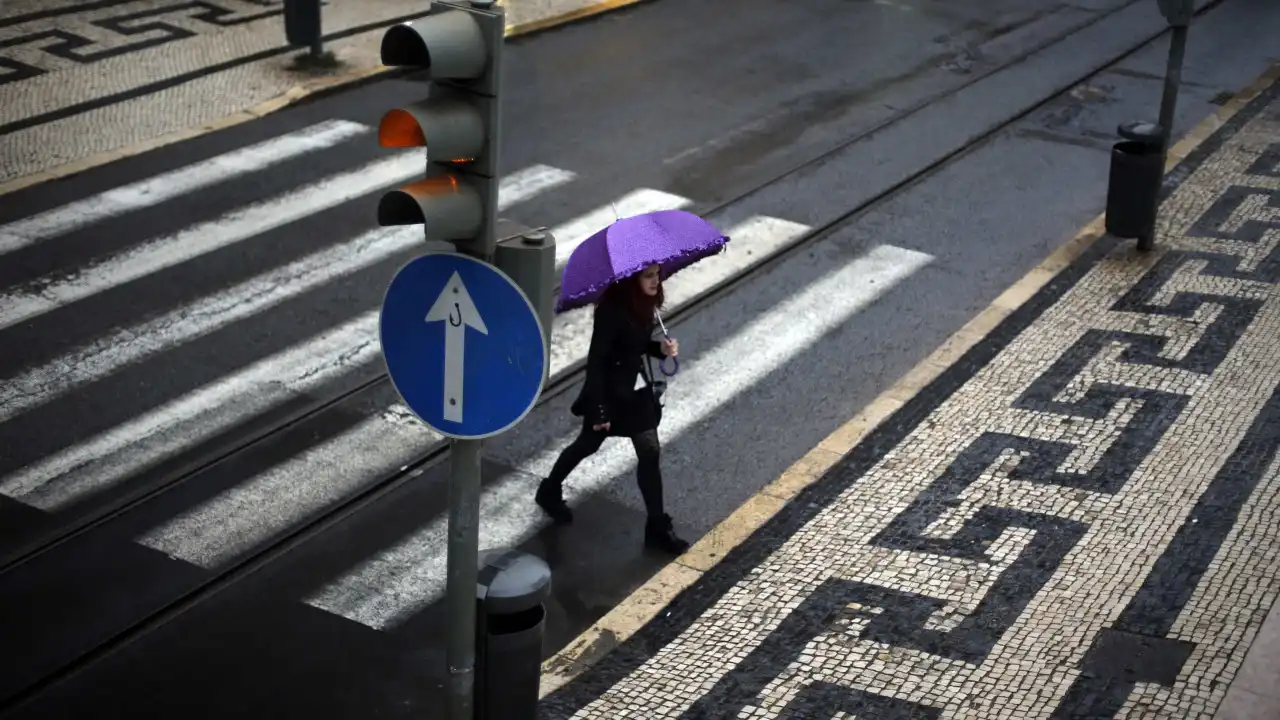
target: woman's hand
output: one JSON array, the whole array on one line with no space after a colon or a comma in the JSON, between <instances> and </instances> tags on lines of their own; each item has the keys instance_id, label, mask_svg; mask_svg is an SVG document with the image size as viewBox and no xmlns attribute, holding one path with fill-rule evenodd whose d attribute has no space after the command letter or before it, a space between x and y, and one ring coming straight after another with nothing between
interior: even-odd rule
<instances>
[{"instance_id":1,"label":"woman's hand","mask_svg":"<svg viewBox=\"0 0 1280 720\"><path fill-rule=\"evenodd\" d=\"M610 430L611 424L610 422L606 422L602 424L593 425L593 430L598 432L600 431L604 431L606 432Z\"/></svg>"},{"instance_id":2,"label":"woman's hand","mask_svg":"<svg viewBox=\"0 0 1280 720\"><path fill-rule=\"evenodd\" d=\"M664 356L669 357L674 357L678 356L678 341L672 338L665 338L661 343L661 350Z\"/></svg>"}]
</instances>

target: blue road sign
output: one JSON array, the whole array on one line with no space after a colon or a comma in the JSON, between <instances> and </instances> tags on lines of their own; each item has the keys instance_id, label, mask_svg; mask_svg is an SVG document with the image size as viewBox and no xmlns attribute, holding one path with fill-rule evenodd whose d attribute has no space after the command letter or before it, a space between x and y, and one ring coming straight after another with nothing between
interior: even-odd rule
<instances>
[{"instance_id":1,"label":"blue road sign","mask_svg":"<svg viewBox=\"0 0 1280 720\"><path fill-rule=\"evenodd\" d=\"M462 254L428 253L407 263L390 282L381 311L380 336L383 354L392 383L408 407L428 426L449 438L480 439L501 433L520 421L535 404L541 392L547 354L537 313L523 291L497 268Z\"/></svg>"}]
</instances>

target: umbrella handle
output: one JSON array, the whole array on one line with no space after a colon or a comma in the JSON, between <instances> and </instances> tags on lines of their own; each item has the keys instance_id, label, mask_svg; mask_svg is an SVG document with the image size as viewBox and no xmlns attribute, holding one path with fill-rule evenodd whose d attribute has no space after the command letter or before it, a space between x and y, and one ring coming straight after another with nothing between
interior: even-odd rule
<instances>
[{"instance_id":1,"label":"umbrella handle","mask_svg":"<svg viewBox=\"0 0 1280 720\"><path fill-rule=\"evenodd\" d=\"M661 359L659 363L659 369L665 376L670 377L674 376L679 370L679 365L678 358L669 356ZM668 371L664 362L668 359L673 360L673 368L669 371Z\"/></svg>"},{"instance_id":2,"label":"umbrella handle","mask_svg":"<svg viewBox=\"0 0 1280 720\"><path fill-rule=\"evenodd\" d=\"M660 359L659 368L664 375L668 377L674 376L679 371L679 363L677 357L669 357L673 362L673 369L668 372L665 365L666 356ZM662 336L667 340L671 340L666 328L662 320L660 313L655 308L654 316L661 328Z\"/></svg>"}]
</instances>

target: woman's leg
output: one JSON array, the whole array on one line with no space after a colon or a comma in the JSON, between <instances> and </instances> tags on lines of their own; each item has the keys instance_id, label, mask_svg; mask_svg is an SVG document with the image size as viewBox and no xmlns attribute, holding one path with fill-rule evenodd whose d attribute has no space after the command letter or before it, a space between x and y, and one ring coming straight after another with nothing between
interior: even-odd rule
<instances>
[{"instance_id":1,"label":"woman's leg","mask_svg":"<svg viewBox=\"0 0 1280 720\"><path fill-rule=\"evenodd\" d=\"M648 546L673 554L681 554L688 549L689 544L675 535L670 516L665 513L663 501L663 493L660 463L660 444L656 429L637 434L631 438L638 459L637 476L639 488L646 507L647 517L645 541Z\"/></svg>"},{"instance_id":2,"label":"woman's leg","mask_svg":"<svg viewBox=\"0 0 1280 720\"><path fill-rule=\"evenodd\" d=\"M558 457L549 475L540 484L535 497L536 503L557 523L566 524L572 522L572 512L563 499L563 482L576 466L599 449L607 435L603 432L584 427L579 435Z\"/></svg>"}]
</instances>

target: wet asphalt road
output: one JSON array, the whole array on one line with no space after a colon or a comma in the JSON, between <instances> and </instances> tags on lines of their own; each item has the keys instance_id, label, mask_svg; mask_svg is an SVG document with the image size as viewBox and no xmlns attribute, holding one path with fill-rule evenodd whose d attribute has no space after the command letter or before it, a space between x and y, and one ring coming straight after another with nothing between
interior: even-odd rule
<instances>
[{"instance_id":1,"label":"wet asphalt road","mask_svg":"<svg viewBox=\"0 0 1280 720\"><path fill-rule=\"evenodd\" d=\"M439 441L397 413L395 392L382 382L265 441L184 477L259 430L376 378L383 369L367 336L353 332L308 385L286 353L377 308L388 279L417 248L409 246L305 288L287 272L274 284L280 301L224 325L205 299L329 248L341 259L353 239L373 227L374 191L223 244L237 212L258 202L263 218L284 213L282 194L388 156L367 134L145 210L121 214L3 256L0 279L6 298L26 302L53 287L75 289L82 296L0 328L0 375L21 381L82 376L81 385L31 400L5 395L15 412L0 424L0 537L11 549L41 546L139 493L167 490L0 575L0 645L19 649L0 664L0 698L26 697L81 658L96 661L38 696L13 717L92 717L108 706L132 717L258 715L278 717L421 716L438 698L445 463L434 464L336 522L293 533L421 457ZM839 226L673 326L688 357L672 388L664 433L668 504L690 540L707 531L889 384L1102 209L1109 133L1120 121L1155 115L1164 48L1159 41L1081 85L1074 81L1160 30L1155 9L1116 3L771 3L764 0L712 0L694 5L658 2L512 43L508 57L504 166L509 175L540 164L575 177L512 207L505 214L528 224L558 226L640 191L705 212L724 228L761 216L769 222L744 229L732 267L744 269L812 228L821 227L1065 87L1066 93L929 176ZM638 550L642 516L624 446L607 449L572 479L579 523L552 533L527 505L528 493L574 430L566 409L572 387L487 446L484 543L523 546L549 559L557 575L546 652L557 650L662 566ZM412 80L388 80L1 200L0 225L334 118L372 126L383 111L421 92ZM1216 108L1209 100L1249 83L1267 64L1266 31L1278 15L1261 0L1230 0L1199 22L1190 47L1177 126L1184 130ZM149 353L84 355L82 349L113 332L167 331ZM171 263L127 283L112 283L132 251ZM586 349L581 324L564 323L553 351L567 363ZM102 659L91 653L167 612L173 619ZM948 91L948 96L819 162L804 164ZM719 277L709 270L680 287L689 304ZM259 408L216 384L280 400ZM181 261L183 243L209 242L210 251ZM94 460L108 447L119 460Z\"/></svg>"}]
</instances>

